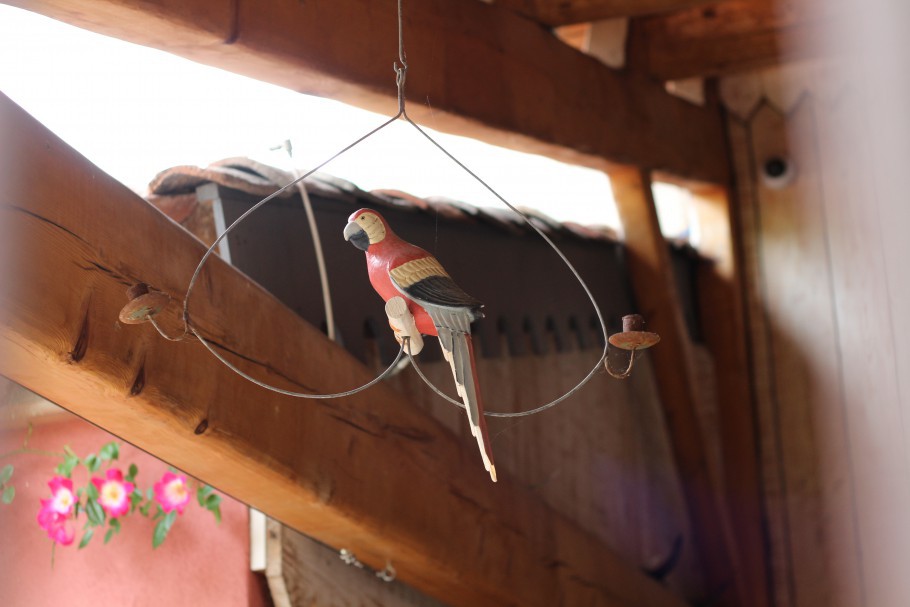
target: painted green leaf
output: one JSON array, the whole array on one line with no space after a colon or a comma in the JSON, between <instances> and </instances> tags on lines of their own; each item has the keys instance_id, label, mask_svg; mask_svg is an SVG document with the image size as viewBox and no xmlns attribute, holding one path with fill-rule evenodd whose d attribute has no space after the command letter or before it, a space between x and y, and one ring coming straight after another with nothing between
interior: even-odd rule
<instances>
[{"instance_id":1,"label":"painted green leaf","mask_svg":"<svg viewBox=\"0 0 910 607\"><path fill-rule=\"evenodd\" d=\"M94 454L90 454L85 458L84 463L85 465L90 472L96 472L100 467L102 462L100 458Z\"/></svg>"},{"instance_id":2,"label":"painted green leaf","mask_svg":"<svg viewBox=\"0 0 910 607\"><path fill-rule=\"evenodd\" d=\"M107 461L112 460L117 460L119 457L119 444L116 442L109 442L102 447L99 452L99 456L101 460Z\"/></svg>"},{"instance_id":3,"label":"painted green leaf","mask_svg":"<svg viewBox=\"0 0 910 607\"><path fill-rule=\"evenodd\" d=\"M86 513L90 523L94 526L98 526L103 525L106 515L103 509L95 499L89 498L86 503Z\"/></svg>"},{"instance_id":4,"label":"painted green leaf","mask_svg":"<svg viewBox=\"0 0 910 607\"><path fill-rule=\"evenodd\" d=\"M11 504L15 497L15 486L8 486L3 489L1 500L5 504Z\"/></svg>"},{"instance_id":5,"label":"painted green leaf","mask_svg":"<svg viewBox=\"0 0 910 607\"><path fill-rule=\"evenodd\" d=\"M156 548L162 544L169 532L177 515L177 511L172 511L165 516L156 524L153 535L153 548Z\"/></svg>"},{"instance_id":6,"label":"painted green leaf","mask_svg":"<svg viewBox=\"0 0 910 607\"><path fill-rule=\"evenodd\" d=\"M205 501L208 495L213 492L213 488L208 485L203 485L198 488L197 493L197 500L200 506L205 507Z\"/></svg>"},{"instance_id":7,"label":"painted green leaf","mask_svg":"<svg viewBox=\"0 0 910 607\"><path fill-rule=\"evenodd\" d=\"M143 500L143 496L142 492L138 489L134 489L130 495L131 508L131 512L135 510L141 504Z\"/></svg>"},{"instance_id":8,"label":"painted green leaf","mask_svg":"<svg viewBox=\"0 0 910 607\"><path fill-rule=\"evenodd\" d=\"M86 529L78 546L78 549L82 549L88 545L93 536L94 532L93 528Z\"/></svg>"},{"instance_id":9,"label":"painted green leaf","mask_svg":"<svg viewBox=\"0 0 910 607\"><path fill-rule=\"evenodd\" d=\"M0 485L6 484L11 478L14 472L14 468L12 464L7 464L0 471Z\"/></svg>"},{"instance_id":10,"label":"painted green leaf","mask_svg":"<svg viewBox=\"0 0 910 607\"><path fill-rule=\"evenodd\" d=\"M70 452L68 452L64 459L64 461L55 468L56 473L67 478L70 478L73 470L80 462L79 458Z\"/></svg>"}]
</instances>

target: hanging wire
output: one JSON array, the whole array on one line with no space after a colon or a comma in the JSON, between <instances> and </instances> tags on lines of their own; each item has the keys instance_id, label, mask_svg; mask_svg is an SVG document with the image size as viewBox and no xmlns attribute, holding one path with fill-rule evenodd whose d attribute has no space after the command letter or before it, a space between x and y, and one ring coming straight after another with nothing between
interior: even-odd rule
<instances>
[{"instance_id":1,"label":"hanging wire","mask_svg":"<svg viewBox=\"0 0 910 607\"><path fill-rule=\"evenodd\" d=\"M606 365L606 369L609 374L613 377L617 379L624 379L630 376L638 350L634 346L630 351L629 362L627 368L623 371L619 372L615 372L610 368L609 364Z\"/></svg>"},{"instance_id":2,"label":"hanging wire","mask_svg":"<svg viewBox=\"0 0 910 607\"><path fill-rule=\"evenodd\" d=\"M491 417L524 417L545 411L572 396L590 381L607 359L609 349L608 330L600 309L589 287L574 266L554 242L524 213L514 206L485 181L453 155L412 120L406 113L405 86L408 67L404 48L402 0L397 1L398 33L398 62L393 63L396 80L398 100L398 112L380 125L354 141L309 171L299 176L252 206L223 231L208 248L198 264L188 284L183 303L184 335L193 334L211 354L236 374L265 389L293 397L313 399L329 399L353 395L371 387L389 375L407 352L408 358L422 380L437 394L446 400L462 408L464 404L448 396L437 387L422 373L410 352L409 337L403 340L398 354L392 364L371 381L357 388L335 394L317 394L289 391L268 384L249 375L228 360L193 326L189 311L190 297L205 264L221 241L225 238L243 221L262 206L289 189L295 186L331 162L401 118L406 121L453 162L511 210L522 218L556 253L583 288L594 309L602 330L604 346L601 356L584 378L573 388L555 400L530 410L510 413L487 411L485 415ZM156 329L167 338L175 341L183 338L168 338L156 324ZM635 357L632 351L629 370Z\"/></svg>"},{"instance_id":3,"label":"hanging wire","mask_svg":"<svg viewBox=\"0 0 910 607\"><path fill-rule=\"evenodd\" d=\"M235 366L216 350L210 342L202 338L195 330L191 329L206 349L231 370L251 382L271 391L298 398L317 399L328 399L339 398L354 395L373 386L382 380L392 372L404 354L404 348L402 347L393 362L379 375L369 382L359 387L342 392L329 394L318 394L290 391L273 386L251 376Z\"/></svg>"},{"instance_id":4,"label":"hanging wire","mask_svg":"<svg viewBox=\"0 0 910 607\"><path fill-rule=\"evenodd\" d=\"M334 317L334 310L325 259L317 222L311 201L305 183L301 181L297 183L297 188L300 194L305 212L312 240L322 294L324 311L326 318L326 331L328 338L332 341L337 341ZM287 139L276 149L284 149L290 162L290 169L294 178L299 177L299 172L293 164L293 146L291 140Z\"/></svg>"},{"instance_id":5,"label":"hanging wire","mask_svg":"<svg viewBox=\"0 0 910 607\"><path fill-rule=\"evenodd\" d=\"M166 333L159 325L152 316L147 315L146 318L153 326L160 335L167 340L176 342L183 341L187 339L189 335L188 331L184 330L183 334L176 336L171 336Z\"/></svg>"}]
</instances>

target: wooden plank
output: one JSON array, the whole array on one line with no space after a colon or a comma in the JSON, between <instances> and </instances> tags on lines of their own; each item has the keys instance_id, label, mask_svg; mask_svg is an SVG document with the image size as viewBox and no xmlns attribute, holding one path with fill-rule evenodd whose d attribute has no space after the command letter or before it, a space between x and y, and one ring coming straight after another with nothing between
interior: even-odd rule
<instances>
[{"instance_id":1,"label":"wooden plank","mask_svg":"<svg viewBox=\"0 0 910 607\"><path fill-rule=\"evenodd\" d=\"M910 581L902 572L910 544L904 518L908 507L906 413L906 378L908 374L905 339L908 315L907 206L902 204L908 176L900 167L906 152L906 90L894 87L894 70L869 70L872 63L840 65L836 75L769 73L785 86L739 129L731 145L739 157L751 156L750 163L736 168L737 181L754 191L753 247L755 275L749 276L767 337L756 352L770 371L770 403L779 417L773 454L785 484L768 495L771 535L776 560L774 578L780 605L904 605ZM790 158L797 166L794 181L785 187L770 188L760 177L762 161L772 154ZM869 26L873 20L895 20L895 14L871 15L858 37L881 36L885 30ZM906 53L872 54L876 62L898 57L906 64ZM794 91L808 93L786 113L784 100L795 98ZM845 31L837 42L848 47L856 32ZM878 79L877 86L868 86L867 78Z\"/></svg>"},{"instance_id":2,"label":"wooden plank","mask_svg":"<svg viewBox=\"0 0 910 607\"><path fill-rule=\"evenodd\" d=\"M497 3L547 26L557 26L622 17L632 17L676 11L709 4L718 0L496 0Z\"/></svg>"},{"instance_id":3,"label":"wooden plank","mask_svg":"<svg viewBox=\"0 0 910 607\"><path fill-rule=\"evenodd\" d=\"M405 43L410 69L407 81L411 116L438 129L525 151L601 168L603 159L666 171L683 177L723 183L727 168L720 115L669 96L658 83L629 72L617 72L561 43L551 32L497 5L446 0L413 0L405 3ZM11 2L85 28L165 50L199 61L311 94L325 96L390 115L398 109L391 63L398 57L395 3L385 0L277 0L266 3L244 0L144 1L84 0L18 0ZM223 16L196 20L201 13Z\"/></svg>"},{"instance_id":4,"label":"wooden plank","mask_svg":"<svg viewBox=\"0 0 910 607\"><path fill-rule=\"evenodd\" d=\"M641 25L646 58L642 63L648 72L665 81L701 76L711 76L756 69L781 63L824 56L826 52L825 36L843 11L843 3L820 0L800 0L795 2L781 3L774 0L729 0L706 8L691 9L672 14L643 19Z\"/></svg>"},{"instance_id":5,"label":"wooden plank","mask_svg":"<svg viewBox=\"0 0 910 607\"><path fill-rule=\"evenodd\" d=\"M864 89L855 86L835 100L820 99L815 102L820 187L824 203L824 229L828 248L833 302L842 370L841 378L856 512L855 524L859 534L863 598L866 605L900 605L910 594L910 579L902 573L902 564L910 554L910 529L902 522L910 505L905 429L906 406L902 404L898 347L902 334L896 330L896 319L909 315L906 308L890 308L891 290L909 282L900 258L886 258L883 245L884 219L901 194L881 197L875 175L879 154L870 135Z\"/></svg>"},{"instance_id":6,"label":"wooden plank","mask_svg":"<svg viewBox=\"0 0 910 607\"><path fill-rule=\"evenodd\" d=\"M698 248L701 254L710 258L712 263L700 265L698 278L699 290L698 297L700 326L715 367L715 387L718 403L719 436L723 458L722 466L725 501L730 516L743 582L752 605L765 607L771 604L768 589L768 557L763 526L761 479L756 440L755 409L751 387L742 281L742 257L734 237L739 231L738 212L725 188L703 188L692 189L693 203L697 216L700 236Z\"/></svg>"},{"instance_id":7,"label":"wooden plank","mask_svg":"<svg viewBox=\"0 0 910 607\"><path fill-rule=\"evenodd\" d=\"M494 485L478 473L473 451L383 384L357 396L326 402L301 401L265 391L230 373L196 344L165 342L149 326L125 327L116 322L126 286L142 280L179 299L203 250L202 245L169 219L89 163L5 97L0 97L0 119L8 145L0 149L1 275L6 276L0 296L0 373L286 524L332 546L350 548L365 564L381 570L393 558L402 580L453 605L541 605L568 604L681 606L683 602L620 560L608 548L504 479ZM191 310L197 326L244 369L271 382L298 389L330 392L361 385L372 373L227 264L213 258L201 278ZM173 330L179 312L173 309L161 320Z\"/></svg>"},{"instance_id":8,"label":"wooden plank","mask_svg":"<svg viewBox=\"0 0 910 607\"><path fill-rule=\"evenodd\" d=\"M863 605L859 553L854 518L852 476L842 387L839 379L844 371L838 352L838 326L832 299L831 266L825 232L825 211L819 179L823 168L816 153L814 110L808 98L787 116L764 104L749 123L752 164L748 171L756 177L761 303L767 337L767 362L771 382L770 401L759 406L770 407L769 448L773 450L769 464L779 467L782 487L769 495L769 510L782 510L784 527L772 531L772 539L781 543L787 564L775 581L787 596L788 604ZM762 167L768 158L782 157L796 164L795 180L782 188L761 182Z\"/></svg>"},{"instance_id":9,"label":"wooden plank","mask_svg":"<svg viewBox=\"0 0 910 607\"><path fill-rule=\"evenodd\" d=\"M786 492L784 462L780 460L781 439L774 392L773 357L767 313L763 301L763 287L760 236L761 214L754 171L756 163L748 124L732 117L727 123L737 194L739 225L738 240L743 256L743 275L751 371L756 409L756 419L766 533L768 546L770 594L776 607L792 607L793 603L790 588L791 555L787 543L789 521L785 507Z\"/></svg>"},{"instance_id":10,"label":"wooden plank","mask_svg":"<svg viewBox=\"0 0 910 607\"><path fill-rule=\"evenodd\" d=\"M652 196L650 175L635 168L610 172L611 183L625 234L629 270L637 300L648 327L661 335L661 343L649 352L656 369L659 391L673 451L689 513L694 542L707 578L709 593L723 604L746 604L751 599L744 591L727 518L716 480L712 478L697 416L693 357L677 291L671 274L668 247L661 233Z\"/></svg>"},{"instance_id":11,"label":"wooden plank","mask_svg":"<svg viewBox=\"0 0 910 607\"><path fill-rule=\"evenodd\" d=\"M279 557L282 564L282 574L287 587L287 607L303 606L314 607L445 607L445 604L432 599L397 581L386 582L378 578L373 570L342 561L338 551L319 544L308 537L270 521L270 532L277 533L278 537L275 543L280 551Z\"/></svg>"}]
</instances>

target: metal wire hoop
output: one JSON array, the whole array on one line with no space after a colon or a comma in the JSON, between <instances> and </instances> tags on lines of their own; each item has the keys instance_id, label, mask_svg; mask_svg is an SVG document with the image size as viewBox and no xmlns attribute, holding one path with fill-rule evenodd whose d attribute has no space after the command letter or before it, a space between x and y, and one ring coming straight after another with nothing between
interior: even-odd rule
<instances>
[{"instance_id":1,"label":"metal wire hoop","mask_svg":"<svg viewBox=\"0 0 910 607\"><path fill-rule=\"evenodd\" d=\"M484 412L488 417L522 417L542 412L562 402L574 394L590 381L607 359L609 346L607 326L600 309L590 289L575 267L556 244L524 213L514 206L485 181L453 155L412 120L406 112L405 87L408 65L405 58L403 39L402 0L398 0L398 26L399 62L393 64L398 95L398 112L380 125L354 141L319 164L253 205L225 229L208 248L198 264L188 284L183 303L184 336L194 335L210 353L231 370L247 380L268 390L297 398L318 399L338 398L355 394L373 386L391 373L405 353L420 377L435 393L452 403L463 408L463 404L451 398L439 389L422 373L406 345L410 341L406 337L397 356L388 368L369 382L357 388L340 393L328 394L314 394L290 391L273 386L251 376L240 369L218 352L213 344L202 336L192 323L189 311L190 296L205 264L219 244L243 221L262 206L324 167L334 160L382 130L401 117L453 162L517 215L553 249L582 287L593 306L603 334L604 350L595 365L575 387L551 402L523 412Z\"/></svg>"}]
</instances>

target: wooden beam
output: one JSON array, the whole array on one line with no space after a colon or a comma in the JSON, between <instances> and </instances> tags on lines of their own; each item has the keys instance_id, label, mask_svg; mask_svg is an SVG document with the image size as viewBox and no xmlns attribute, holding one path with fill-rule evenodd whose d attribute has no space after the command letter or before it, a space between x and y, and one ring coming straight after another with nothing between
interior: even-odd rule
<instances>
[{"instance_id":1,"label":"wooden beam","mask_svg":"<svg viewBox=\"0 0 910 607\"><path fill-rule=\"evenodd\" d=\"M752 606L767 607L771 604L768 585L770 556L768 552L763 518L761 466L757 441L756 406L753 395L748 352L742 253L736 244L734 235L740 233L736 207L726 189L719 187L698 187L690 189L700 232L699 253L712 261L700 265L698 270L700 327L714 364L715 389L718 405L719 436L723 458L723 483L725 500L732 527L741 578Z\"/></svg>"},{"instance_id":2,"label":"wooden beam","mask_svg":"<svg viewBox=\"0 0 910 607\"><path fill-rule=\"evenodd\" d=\"M268 392L231 373L195 342L166 342L149 326L122 326L116 321L126 287L141 280L180 299L204 247L176 224L87 161L1 94L0 117L5 145L0 148L0 332L0 373L282 522L334 547L351 549L361 561L380 571L391 558L402 580L453 605L540 605L683 606L682 601L620 559L594 538L503 478L497 485L478 472L476 454L425 413L383 383L354 397L329 401L304 401ZM219 349L248 372L270 382L304 391L333 392L361 385L374 374L233 268L215 257L202 275L191 308L194 321ZM161 320L171 331L178 325L179 306L173 305Z\"/></svg>"},{"instance_id":3,"label":"wooden beam","mask_svg":"<svg viewBox=\"0 0 910 607\"><path fill-rule=\"evenodd\" d=\"M548 26L556 26L623 17L634 17L676 11L717 2L717 0L496 0L496 3Z\"/></svg>"},{"instance_id":4,"label":"wooden beam","mask_svg":"<svg viewBox=\"0 0 910 607\"><path fill-rule=\"evenodd\" d=\"M818 0L801 0L785 3L774 0L728 0L706 8L699 8L643 19L641 23L641 34L645 41L642 45L646 55L642 67L659 79L670 80L718 75L761 68L781 63L820 57L824 54L826 33L842 11L841 3Z\"/></svg>"},{"instance_id":5,"label":"wooden beam","mask_svg":"<svg viewBox=\"0 0 910 607\"><path fill-rule=\"evenodd\" d=\"M433 128L563 160L600 168L605 160L662 170L685 177L723 184L727 169L721 116L667 95L661 84L628 72L617 72L561 43L552 33L500 6L447 0L411 0L405 3L405 43L410 69L407 80L410 115ZM5 0L85 28L151 46L306 93L325 96L390 115L398 109L391 63L398 57L395 3L389 0L274 0L266 3L249 0L128 0Z\"/></svg>"},{"instance_id":6,"label":"wooden beam","mask_svg":"<svg viewBox=\"0 0 910 607\"><path fill-rule=\"evenodd\" d=\"M610 171L611 184L624 230L629 270L636 299L649 330L661 334L661 344L649 351L655 369L670 440L687 504L696 548L704 569L710 595L722 605L748 605L750 598L744 591L735 561L736 551L729 533L728 519L716 480L712 478L696 411L694 361L680 301L671 270L668 245L661 232L652 195L650 174L636 169L629 168Z\"/></svg>"}]
</instances>

